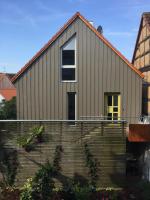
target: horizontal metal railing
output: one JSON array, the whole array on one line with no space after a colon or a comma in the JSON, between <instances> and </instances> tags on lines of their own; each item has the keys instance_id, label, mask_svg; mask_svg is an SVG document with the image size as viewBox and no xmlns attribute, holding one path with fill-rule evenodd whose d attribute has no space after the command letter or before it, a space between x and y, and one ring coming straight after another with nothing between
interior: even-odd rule
<instances>
[{"instance_id":1,"label":"horizontal metal railing","mask_svg":"<svg viewBox=\"0 0 150 200\"><path fill-rule=\"evenodd\" d=\"M109 117L107 116L82 116L80 117L83 121L83 119L86 120L107 120L109 119L109 121L127 121L125 122L133 121L133 120L137 122L138 123L146 123L150 124L150 116L146 116L145 115L141 116L136 116L138 117L132 116L128 117L126 116L122 116L118 117L118 120L110 120Z\"/></svg>"},{"instance_id":2,"label":"horizontal metal railing","mask_svg":"<svg viewBox=\"0 0 150 200\"><path fill-rule=\"evenodd\" d=\"M0 120L0 122L100 122L115 123L120 123L124 122L125 124L126 120L106 120L102 119L104 120L100 119L102 120L98 119L94 120L95 119L91 119L87 120Z\"/></svg>"}]
</instances>

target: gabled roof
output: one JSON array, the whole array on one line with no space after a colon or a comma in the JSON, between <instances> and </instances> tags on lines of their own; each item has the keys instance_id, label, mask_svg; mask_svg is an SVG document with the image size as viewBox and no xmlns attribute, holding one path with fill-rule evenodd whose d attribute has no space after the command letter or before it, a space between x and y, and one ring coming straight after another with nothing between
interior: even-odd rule
<instances>
[{"instance_id":1,"label":"gabled roof","mask_svg":"<svg viewBox=\"0 0 150 200\"><path fill-rule=\"evenodd\" d=\"M16 96L16 89L0 89L0 94L4 97L6 101L13 99L12 98Z\"/></svg>"},{"instance_id":2,"label":"gabled roof","mask_svg":"<svg viewBox=\"0 0 150 200\"><path fill-rule=\"evenodd\" d=\"M6 73L6 74L10 80L11 78L12 80L13 76L15 76L15 73Z\"/></svg>"},{"instance_id":3,"label":"gabled roof","mask_svg":"<svg viewBox=\"0 0 150 200\"><path fill-rule=\"evenodd\" d=\"M80 18L89 28L90 29L95 33L100 40L101 40L109 47L123 60L124 60L127 65L142 78L145 76L135 67L115 48L105 37L101 34L90 24L88 20L87 20L78 12L77 12L56 34L46 43L42 49L35 54L31 60L26 64L25 65L12 79L12 82L16 82L16 81L30 66L45 50L47 50L50 45L64 32L67 27L71 24L78 18Z\"/></svg>"},{"instance_id":4,"label":"gabled roof","mask_svg":"<svg viewBox=\"0 0 150 200\"><path fill-rule=\"evenodd\" d=\"M11 80L15 74L5 73L1 73L0 71L0 82L4 80L4 79L8 79L9 83L10 81L11 88L15 88L15 87L12 82ZM4 88L3 87L3 89L4 89Z\"/></svg>"},{"instance_id":5,"label":"gabled roof","mask_svg":"<svg viewBox=\"0 0 150 200\"><path fill-rule=\"evenodd\" d=\"M134 63L135 55L138 43L140 36L140 35L142 28L143 21L145 21L145 23L147 27L149 30L150 32L150 12L144 12L142 15L139 28L137 37L134 51L132 61L132 63Z\"/></svg>"}]
</instances>

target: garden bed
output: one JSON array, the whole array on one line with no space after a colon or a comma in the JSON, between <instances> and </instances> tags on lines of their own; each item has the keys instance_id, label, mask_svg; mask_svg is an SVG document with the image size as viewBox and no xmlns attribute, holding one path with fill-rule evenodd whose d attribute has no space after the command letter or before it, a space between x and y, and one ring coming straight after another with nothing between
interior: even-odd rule
<instances>
[{"instance_id":1,"label":"garden bed","mask_svg":"<svg viewBox=\"0 0 150 200\"><path fill-rule=\"evenodd\" d=\"M67 191L54 191L51 196L47 199L54 200L85 200L83 199L90 200L132 200L134 199L139 200L143 199L143 198L140 191L136 189L130 189L114 190L110 189L93 191L87 191L86 188L78 188L76 192ZM19 189L15 189L7 188L8 189L4 189L1 194L1 200L19 200L21 191ZM41 199L43 198L39 196L38 200L47 200L45 199ZM28 200L27 198L26 200Z\"/></svg>"}]
</instances>

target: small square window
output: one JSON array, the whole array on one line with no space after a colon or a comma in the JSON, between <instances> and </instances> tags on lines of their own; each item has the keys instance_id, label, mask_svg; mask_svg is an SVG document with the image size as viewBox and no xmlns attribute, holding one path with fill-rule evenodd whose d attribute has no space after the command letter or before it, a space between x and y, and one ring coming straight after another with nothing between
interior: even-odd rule
<instances>
[{"instance_id":1,"label":"small square window","mask_svg":"<svg viewBox=\"0 0 150 200\"><path fill-rule=\"evenodd\" d=\"M75 51L73 50L63 50L62 53L62 65L75 65Z\"/></svg>"},{"instance_id":2,"label":"small square window","mask_svg":"<svg viewBox=\"0 0 150 200\"><path fill-rule=\"evenodd\" d=\"M62 68L62 78L63 82L65 80L71 80L71 81L75 80L75 68Z\"/></svg>"}]
</instances>

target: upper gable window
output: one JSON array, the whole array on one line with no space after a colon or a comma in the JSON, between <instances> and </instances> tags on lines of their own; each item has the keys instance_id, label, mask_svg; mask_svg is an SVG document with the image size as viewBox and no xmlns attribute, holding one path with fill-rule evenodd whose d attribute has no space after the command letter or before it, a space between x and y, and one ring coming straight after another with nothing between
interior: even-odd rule
<instances>
[{"instance_id":1,"label":"upper gable window","mask_svg":"<svg viewBox=\"0 0 150 200\"><path fill-rule=\"evenodd\" d=\"M61 72L62 76L62 81L75 81L76 79L76 37L71 38L62 48L61 51L61 66L62 74Z\"/></svg>"}]
</instances>

